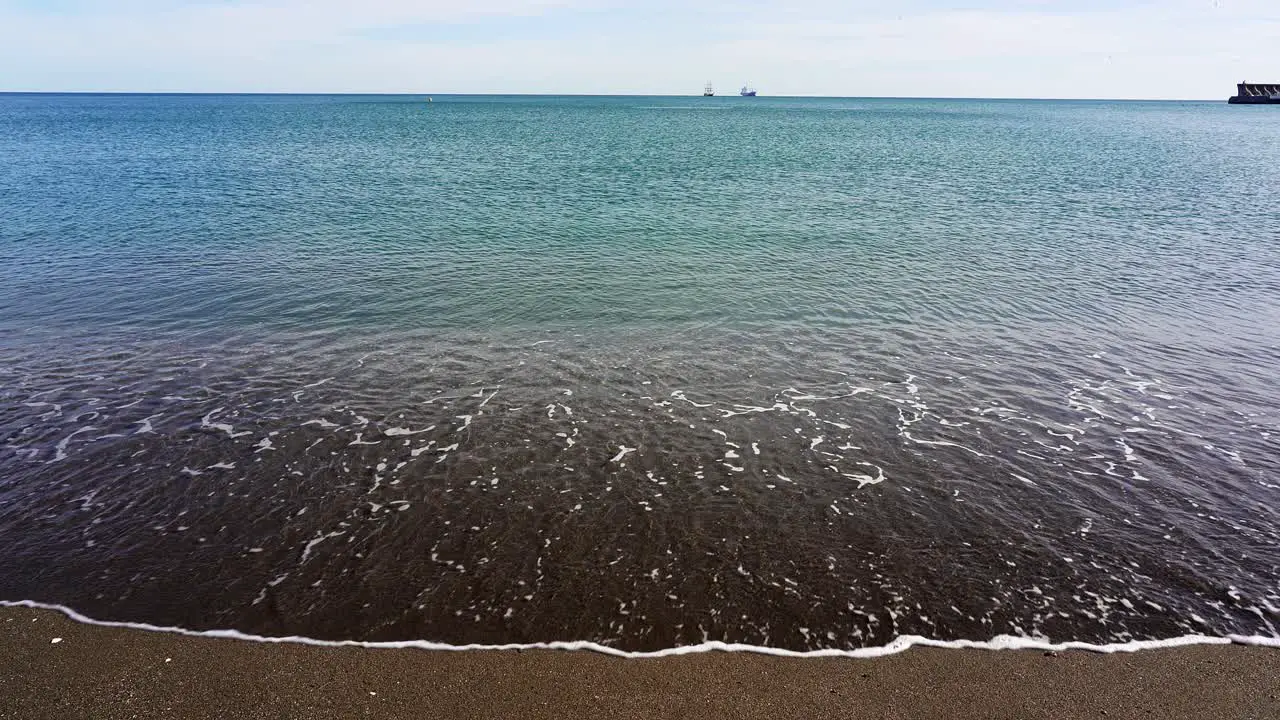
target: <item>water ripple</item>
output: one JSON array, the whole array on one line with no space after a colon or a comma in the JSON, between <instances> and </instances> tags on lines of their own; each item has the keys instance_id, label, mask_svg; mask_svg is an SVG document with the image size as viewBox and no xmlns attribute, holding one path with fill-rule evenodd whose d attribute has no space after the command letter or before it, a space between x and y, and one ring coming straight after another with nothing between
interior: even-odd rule
<instances>
[{"instance_id":1,"label":"water ripple","mask_svg":"<svg viewBox=\"0 0 1280 720\"><path fill-rule=\"evenodd\" d=\"M794 649L881 646L902 635L974 640L1009 635L1108 643L1196 634L1276 635L1280 404L1270 370L1280 361L1280 260L1271 226L1280 198L1271 176L1280 130L1260 116L1217 105L773 100L704 113L672 112L688 99L439 99L429 107L398 99L9 97L0 100L0 188L7 200L0 259L0 597L70 605L97 618L337 639L497 643L584 640L631 651L719 641Z\"/></svg>"}]
</instances>

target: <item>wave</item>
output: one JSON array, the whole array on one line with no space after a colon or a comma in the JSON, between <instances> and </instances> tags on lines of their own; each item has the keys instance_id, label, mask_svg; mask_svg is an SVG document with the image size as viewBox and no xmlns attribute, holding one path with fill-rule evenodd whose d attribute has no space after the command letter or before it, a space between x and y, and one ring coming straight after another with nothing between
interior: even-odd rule
<instances>
[{"instance_id":1,"label":"wave","mask_svg":"<svg viewBox=\"0 0 1280 720\"><path fill-rule=\"evenodd\" d=\"M562 641L489 645L477 644L457 645L421 640L370 642L349 640L337 641L294 636L275 637L255 635L229 629L201 631L141 623L97 620L62 605L23 600L19 601L0 601L0 607L25 608L57 611L77 622L93 626L159 632L184 636L239 640L252 642L297 644L324 647L358 647L374 649L414 649L451 652L533 650L587 651L628 659L656 658L710 652L735 652L794 658L846 657L851 658L876 658L899 653L915 647L954 649L1062 651L1079 650L1105 654L1120 653L1195 645L1237 645L1280 648L1280 637L1229 635L1224 636L1188 635L1159 640L1141 640L1108 644L1071 641L1056 643L1036 638L1002 635L986 640L940 640L914 635L900 636L883 646L848 649L825 649L802 651L717 641L644 652L627 652L589 641Z\"/></svg>"}]
</instances>

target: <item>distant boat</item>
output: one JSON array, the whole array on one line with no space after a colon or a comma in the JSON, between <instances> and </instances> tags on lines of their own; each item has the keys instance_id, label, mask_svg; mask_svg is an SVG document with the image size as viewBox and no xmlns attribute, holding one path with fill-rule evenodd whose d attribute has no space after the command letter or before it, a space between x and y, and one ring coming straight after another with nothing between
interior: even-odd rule
<instances>
[{"instance_id":1,"label":"distant boat","mask_svg":"<svg viewBox=\"0 0 1280 720\"><path fill-rule=\"evenodd\" d=\"M740 91L740 96L745 97L754 97L758 94L756 90L748 86L744 85Z\"/></svg>"},{"instance_id":2,"label":"distant boat","mask_svg":"<svg viewBox=\"0 0 1280 720\"><path fill-rule=\"evenodd\" d=\"M703 94L704 97L710 97L714 96L714 92L713 87L711 82L708 82L705 87Z\"/></svg>"}]
</instances>

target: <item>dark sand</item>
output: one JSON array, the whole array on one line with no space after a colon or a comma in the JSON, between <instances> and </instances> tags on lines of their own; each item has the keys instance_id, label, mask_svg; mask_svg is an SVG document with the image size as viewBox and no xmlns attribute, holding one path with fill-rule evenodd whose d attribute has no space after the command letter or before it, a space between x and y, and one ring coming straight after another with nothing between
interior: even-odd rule
<instances>
[{"instance_id":1,"label":"dark sand","mask_svg":"<svg viewBox=\"0 0 1280 720\"><path fill-rule=\"evenodd\" d=\"M493 717L904 718L1280 718L1280 650L1239 646L1199 646L1109 655L1075 651L1053 656L1041 652L917 649L878 659L786 659L749 654L709 653L653 660L624 660L587 652L442 652L316 647L203 638L83 625L50 611L0 607L0 718L361 718Z\"/></svg>"}]
</instances>

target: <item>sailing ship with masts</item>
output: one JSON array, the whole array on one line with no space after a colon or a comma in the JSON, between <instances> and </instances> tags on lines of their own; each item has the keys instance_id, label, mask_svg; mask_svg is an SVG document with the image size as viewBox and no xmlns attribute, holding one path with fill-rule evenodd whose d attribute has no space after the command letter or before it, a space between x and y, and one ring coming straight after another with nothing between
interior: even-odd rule
<instances>
[{"instance_id":1,"label":"sailing ship with masts","mask_svg":"<svg viewBox=\"0 0 1280 720\"><path fill-rule=\"evenodd\" d=\"M748 84L742 87L739 93L740 97L757 97L757 90ZM705 97L713 97L715 94L712 83L710 81L705 84L703 95Z\"/></svg>"}]
</instances>

